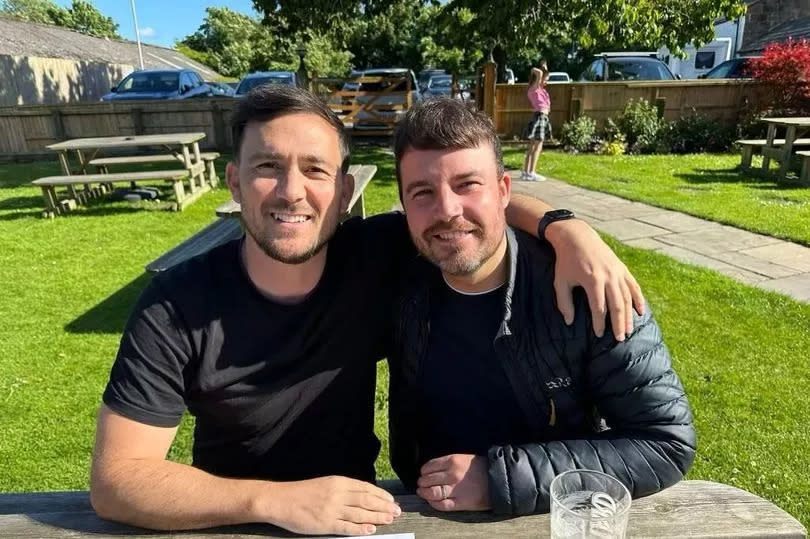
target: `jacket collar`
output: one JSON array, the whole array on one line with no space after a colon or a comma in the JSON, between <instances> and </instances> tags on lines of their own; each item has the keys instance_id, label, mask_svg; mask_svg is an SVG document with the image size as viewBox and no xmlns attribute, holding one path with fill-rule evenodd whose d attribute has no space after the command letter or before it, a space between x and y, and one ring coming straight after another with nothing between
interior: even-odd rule
<instances>
[{"instance_id":1,"label":"jacket collar","mask_svg":"<svg viewBox=\"0 0 810 539\"><path fill-rule=\"evenodd\" d=\"M508 268L506 287L504 298L504 303L503 318L496 339L506 335L511 335L512 331L510 327L510 323L512 316L512 301L515 288L517 267L518 243L514 232L511 227L507 226L506 229L507 253L506 252Z\"/></svg>"}]
</instances>

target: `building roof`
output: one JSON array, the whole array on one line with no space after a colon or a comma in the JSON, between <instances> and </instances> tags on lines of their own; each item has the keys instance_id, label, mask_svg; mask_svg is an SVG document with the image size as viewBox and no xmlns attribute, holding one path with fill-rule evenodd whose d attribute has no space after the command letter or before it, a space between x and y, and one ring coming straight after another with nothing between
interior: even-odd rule
<instances>
[{"instance_id":1,"label":"building roof","mask_svg":"<svg viewBox=\"0 0 810 539\"><path fill-rule=\"evenodd\" d=\"M759 39L746 45L740 52L742 54L747 54L760 52L764 50L767 44L774 42L785 42L790 38L795 40L804 39L810 40L810 17L802 17L791 21L787 21L776 26L765 34Z\"/></svg>"},{"instance_id":2,"label":"building roof","mask_svg":"<svg viewBox=\"0 0 810 539\"><path fill-rule=\"evenodd\" d=\"M58 58L96 62L132 65L137 69L140 64L137 43L132 41L101 38L84 35L61 27L24 21L0 15L0 55ZM147 45L142 43L144 68L191 68L197 70L204 79L209 80L221 76L211 68L194 61L173 49L151 45Z\"/></svg>"}]
</instances>

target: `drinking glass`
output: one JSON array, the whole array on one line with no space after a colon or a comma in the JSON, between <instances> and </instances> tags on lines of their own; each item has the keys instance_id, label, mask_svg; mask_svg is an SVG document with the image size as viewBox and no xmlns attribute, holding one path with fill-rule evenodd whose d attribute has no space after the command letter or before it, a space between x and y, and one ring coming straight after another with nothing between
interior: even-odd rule
<instances>
[{"instance_id":1,"label":"drinking glass","mask_svg":"<svg viewBox=\"0 0 810 539\"><path fill-rule=\"evenodd\" d=\"M555 477L550 486L551 504L551 539L624 539L626 531L631 501L631 496L627 488L619 481L613 477L601 472L589 470L575 470L562 473Z\"/></svg>"}]
</instances>

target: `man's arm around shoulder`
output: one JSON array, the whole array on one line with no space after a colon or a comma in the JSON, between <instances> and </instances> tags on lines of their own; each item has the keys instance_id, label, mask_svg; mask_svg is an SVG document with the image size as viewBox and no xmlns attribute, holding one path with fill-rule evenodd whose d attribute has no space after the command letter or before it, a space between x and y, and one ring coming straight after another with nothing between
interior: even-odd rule
<instances>
[{"instance_id":1,"label":"man's arm around shoulder","mask_svg":"<svg viewBox=\"0 0 810 539\"><path fill-rule=\"evenodd\" d=\"M374 533L376 524L389 524L400 511L389 493L370 484L343 477L329 477L286 483L268 481L221 478L191 466L166 460L166 456L177 431L177 427L156 427L131 420L102 405L98 419L96 441L92 464L90 497L92 506L101 518L147 528L164 530L195 529L232 524L260 522L273 524L298 533L359 535Z\"/></svg>"}]
</instances>

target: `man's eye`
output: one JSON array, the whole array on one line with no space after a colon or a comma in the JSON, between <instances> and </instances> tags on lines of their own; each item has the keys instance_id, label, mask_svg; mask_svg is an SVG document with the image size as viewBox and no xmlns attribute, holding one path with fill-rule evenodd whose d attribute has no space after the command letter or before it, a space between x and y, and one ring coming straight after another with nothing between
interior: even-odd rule
<instances>
[{"instance_id":1,"label":"man's eye","mask_svg":"<svg viewBox=\"0 0 810 539\"><path fill-rule=\"evenodd\" d=\"M474 187L479 184L478 183L478 182L473 181L469 181L467 182L463 182L458 186L462 189L469 189Z\"/></svg>"},{"instance_id":2,"label":"man's eye","mask_svg":"<svg viewBox=\"0 0 810 539\"><path fill-rule=\"evenodd\" d=\"M278 167L277 163L273 162L264 162L259 164L258 164L256 168L259 169L274 169L278 168Z\"/></svg>"},{"instance_id":3,"label":"man's eye","mask_svg":"<svg viewBox=\"0 0 810 539\"><path fill-rule=\"evenodd\" d=\"M430 195L431 192L428 190L421 190L417 191L412 194L412 198L416 199L419 198L424 198Z\"/></svg>"}]
</instances>

